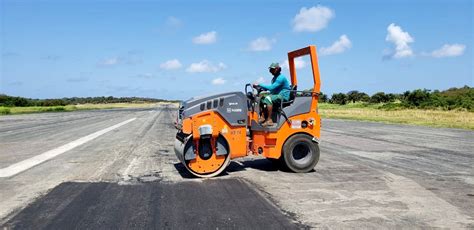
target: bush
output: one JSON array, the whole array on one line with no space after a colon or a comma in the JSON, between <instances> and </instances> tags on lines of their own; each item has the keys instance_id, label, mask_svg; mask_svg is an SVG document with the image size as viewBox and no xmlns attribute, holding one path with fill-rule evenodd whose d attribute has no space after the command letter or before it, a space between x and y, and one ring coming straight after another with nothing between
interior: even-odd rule
<instances>
[{"instance_id":1,"label":"bush","mask_svg":"<svg viewBox=\"0 0 474 230\"><path fill-rule=\"evenodd\" d=\"M337 94L333 94L331 98L330 102L334 104L338 104L343 105L347 103L347 98L346 94L340 93L335 93Z\"/></svg>"},{"instance_id":2,"label":"bush","mask_svg":"<svg viewBox=\"0 0 474 230\"><path fill-rule=\"evenodd\" d=\"M385 103L390 101L390 96L387 95L383 92L379 92L375 93L375 94L371 96L370 101L372 103Z\"/></svg>"},{"instance_id":3,"label":"bush","mask_svg":"<svg viewBox=\"0 0 474 230\"><path fill-rule=\"evenodd\" d=\"M95 104L106 103L132 103L139 102L137 103L154 102L180 102L176 100L167 100L151 98L129 97L120 97L118 98L110 96L106 97L91 97L81 98L77 97L57 99L34 99L18 97L9 96L4 94L0 94L0 106L12 107L14 106L18 107L33 106L61 106L70 105L91 103Z\"/></svg>"},{"instance_id":4,"label":"bush","mask_svg":"<svg viewBox=\"0 0 474 230\"><path fill-rule=\"evenodd\" d=\"M322 92L321 91L318 98L318 102L324 103L328 102L328 96Z\"/></svg>"},{"instance_id":5,"label":"bush","mask_svg":"<svg viewBox=\"0 0 474 230\"><path fill-rule=\"evenodd\" d=\"M6 106L10 107L15 106L19 106L21 107L26 106L30 103L29 102L26 98L18 97L12 97L5 95L1 94L3 95L0 95L0 106Z\"/></svg>"},{"instance_id":6,"label":"bush","mask_svg":"<svg viewBox=\"0 0 474 230\"><path fill-rule=\"evenodd\" d=\"M355 103L360 101L367 102L366 105L383 103L384 105L376 107L382 109L396 109L400 108L441 109L446 110L461 109L474 112L474 88L467 86L460 88L453 88L443 91L436 90L432 91L425 89L418 89L411 91L406 91L402 94L398 94L379 92L376 93L370 97L365 93L357 91L350 91L346 94L339 93L333 94L329 102L335 104L339 104L343 105L349 102Z\"/></svg>"},{"instance_id":7,"label":"bush","mask_svg":"<svg viewBox=\"0 0 474 230\"><path fill-rule=\"evenodd\" d=\"M425 106L430 104L431 102L432 104L431 97L429 90L425 89L424 90L418 89L411 92L409 92L405 97L405 101L410 105L417 106L417 107L422 105L423 104Z\"/></svg>"},{"instance_id":8,"label":"bush","mask_svg":"<svg viewBox=\"0 0 474 230\"><path fill-rule=\"evenodd\" d=\"M354 91L350 91L346 94L347 96L347 100L352 102L353 103L360 101L366 102L369 101L369 97L366 93L360 92L356 90L352 90Z\"/></svg>"}]
</instances>

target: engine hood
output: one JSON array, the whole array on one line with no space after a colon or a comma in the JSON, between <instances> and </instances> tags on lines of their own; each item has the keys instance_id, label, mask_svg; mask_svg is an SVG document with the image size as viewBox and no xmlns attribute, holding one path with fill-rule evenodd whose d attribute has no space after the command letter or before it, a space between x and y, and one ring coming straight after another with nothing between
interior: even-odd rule
<instances>
[{"instance_id":1,"label":"engine hood","mask_svg":"<svg viewBox=\"0 0 474 230\"><path fill-rule=\"evenodd\" d=\"M181 120L192 116L195 114L210 110L218 112L229 124L234 125L245 125L246 123L248 107L247 106L247 99L244 93L238 91L236 92L231 92L212 95L202 96L192 98L182 102L180 108L178 120Z\"/></svg>"}]
</instances>

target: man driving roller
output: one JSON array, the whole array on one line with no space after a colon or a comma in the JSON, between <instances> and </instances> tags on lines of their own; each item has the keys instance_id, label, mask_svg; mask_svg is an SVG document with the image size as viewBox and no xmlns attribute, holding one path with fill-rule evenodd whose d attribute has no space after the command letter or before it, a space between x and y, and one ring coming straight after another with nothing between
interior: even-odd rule
<instances>
[{"instance_id":1,"label":"man driving roller","mask_svg":"<svg viewBox=\"0 0 474 230\"><path fill-rule=\"evenodd\" d=\"M273 107L275 104L279 105L283 102L289 100L290 94L290 85L286 77L281 74L281 68L278 63L272 63L269 67L269 71L273 76L272 81L271 79L271 84L254 84L253 87L259 86L266 90L270 91L270 95L264 96L261 102L265 105L267 112L267 116L262 119L263 123L261 124L264 126L269 126L273 125L272 116Z\"/></svg>"}]
</instances>

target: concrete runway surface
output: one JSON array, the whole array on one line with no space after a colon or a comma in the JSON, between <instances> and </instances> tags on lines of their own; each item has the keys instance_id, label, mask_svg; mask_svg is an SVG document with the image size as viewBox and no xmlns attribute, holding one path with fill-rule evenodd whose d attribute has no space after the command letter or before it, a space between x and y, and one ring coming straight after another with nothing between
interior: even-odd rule
<instances>
[{"instance_id":1,"label":"concrete runway surface","mask_svg":"<svg viewBox=\"0 0 474 230\"><path fill-rule=\"evenodd\" d=\"M331 229L356 228L370 229L405 228L474 228L474 131L337 120L323 120L323 125L320 161L313 172L302 174L285 172L262 157L251 157L234 160L222 176L206 180L192 178L177 161L173 151L175 131L172 124L176 108L163 106L146 109L122 109L0 116L0 227L8 229L162 229L208 229L223 228L258 229L325 228Z\"/></svg>"}]
</instances>

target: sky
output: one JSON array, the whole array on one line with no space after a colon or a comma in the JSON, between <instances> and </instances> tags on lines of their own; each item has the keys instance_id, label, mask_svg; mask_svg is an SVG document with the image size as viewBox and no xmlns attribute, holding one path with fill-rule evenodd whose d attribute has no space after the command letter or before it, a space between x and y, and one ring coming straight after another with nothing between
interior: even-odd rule
<instances>
[{"instance_id":1,"label":"sky","mask_svg":"<svg viewBox=\"0 0 474 230\"><path fill-rule=\"evenodd\" d=\"M272 78L267 67L273 62L279 62L283 67L283 74L289 78L289 72L285 64L288 52L311 45L317 46L322 91L328 94L357 90L372 94L379 91L398 93L419 88L442 89L474 85L473 47L474 43L473 0L427 1L414 0L384 1L369 0L349 1L159 1L90 1L46 1L0 0L0 93L33 98L51 98L101 96L132 96L174 99L186 99L194 96L233 91L243 91L246 83L269 82ZM313 87L309 57L297 59L298 89L305 89Z\"/></svg>"}]
</instances>

